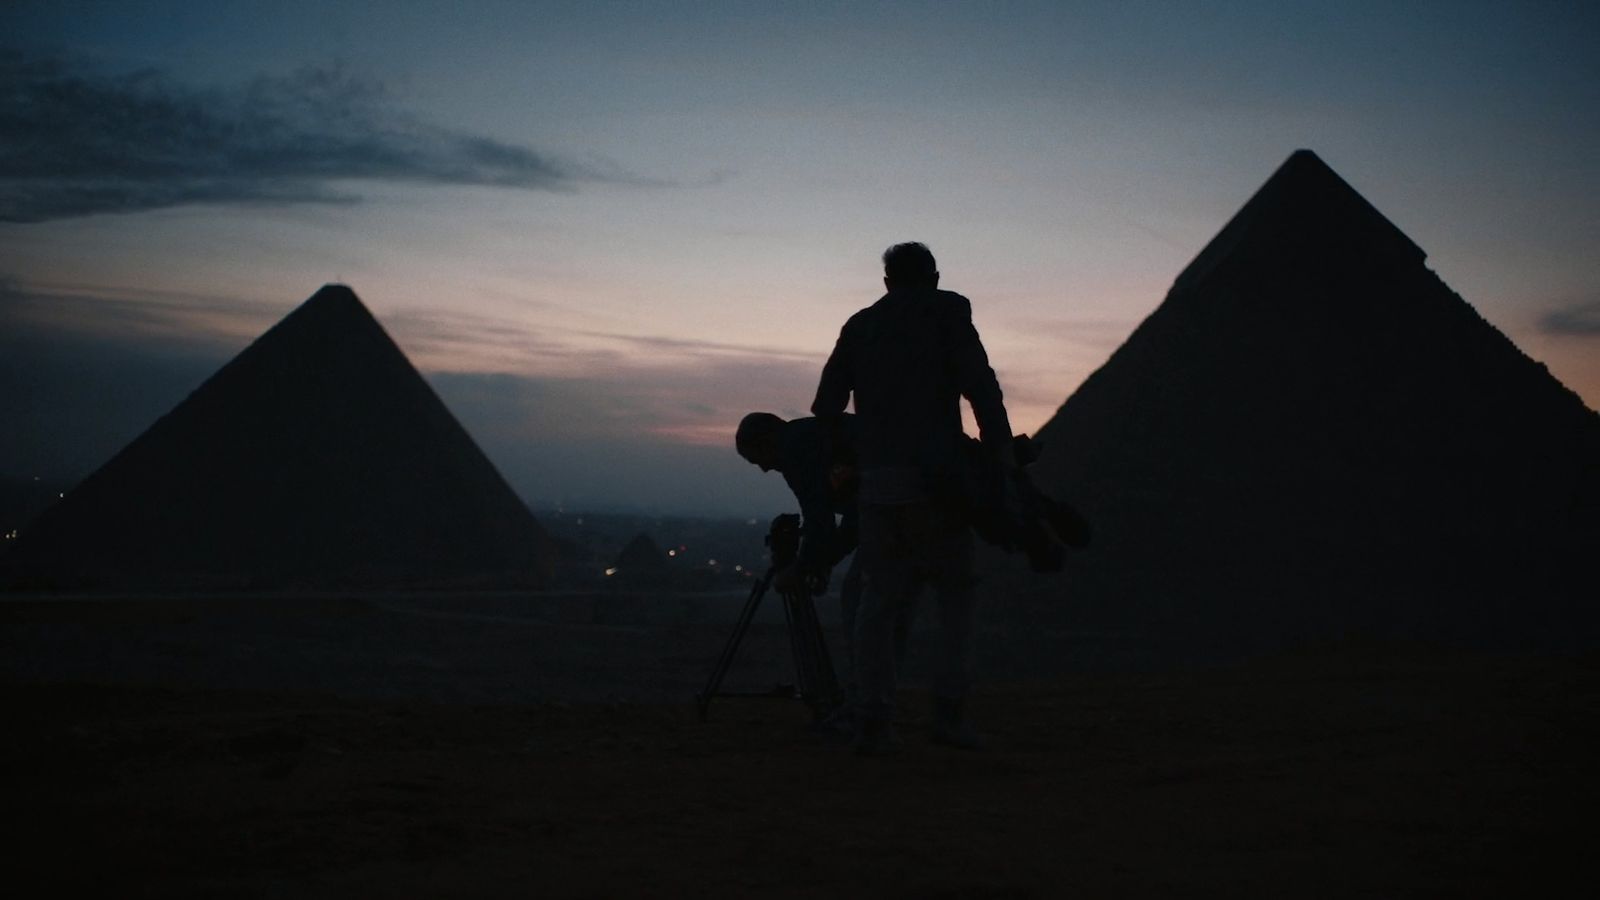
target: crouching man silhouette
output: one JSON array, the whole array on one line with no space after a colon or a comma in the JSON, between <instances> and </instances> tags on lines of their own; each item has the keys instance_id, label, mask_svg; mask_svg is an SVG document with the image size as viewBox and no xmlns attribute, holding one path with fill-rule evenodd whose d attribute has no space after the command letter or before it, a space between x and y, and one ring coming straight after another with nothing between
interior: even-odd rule
<instances>
[{"instance_id":1,"label":"crouching man silhouette","mask_svg":"<svg viewBox=\"0 0 1600 900\"><path fill-rule=\"evenodd\" d=\"M833 568L856 550L858 529L855 465L856 422L848 413L826 421L808 417L787 421L771 413L753 412L743 418L736 433L736 448L741 457L765 471L778 471L800 504L802 516L801 546L795 563L774 575L774 586L781 592L807 588L815 592L826 586ZM852 556L840 588L841 618L844 634L845 706L825 723L832 730L853 734L856 708L859 702L854 634L861 593L861 574L857 558ZM914 610L908 610L891 625L896 659L903 662Z\"/></svg>"}]
</instances>

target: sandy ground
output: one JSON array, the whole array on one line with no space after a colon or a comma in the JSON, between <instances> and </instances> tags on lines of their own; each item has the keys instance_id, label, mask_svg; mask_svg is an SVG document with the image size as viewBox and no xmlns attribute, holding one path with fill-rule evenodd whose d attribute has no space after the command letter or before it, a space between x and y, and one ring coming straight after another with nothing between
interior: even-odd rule
<instances>
[{"instance_id":1,"label":"sandy ground","mask_svg":"<svg viewBox=\"0 0 1600 900\"><path fill-rule=\"evenodd\" d=\"M144 612L11 608L5 620L4 844L17 897L81 888L122 896L942 896L1549 896L1590 880L1600 738L1600 668L1595 657L1543 659L1361 642L1178 672L1115 672L989 683L973 701L974 719L992 742L987 753L961 753L926 742L925 695L904 693L901 756L867 760L808 730L805 708L791 700L720 699L703 724L686 698L646 702L461 699L450 691L383 697L372 692L197 683L183 668L59 661L53 671L33 657L99 648L102 634L124 633L147 654L187 646L198 618L178 606ZM703 654L687 652L685 666L701 674Z\"/></svg>"}]
</instances>

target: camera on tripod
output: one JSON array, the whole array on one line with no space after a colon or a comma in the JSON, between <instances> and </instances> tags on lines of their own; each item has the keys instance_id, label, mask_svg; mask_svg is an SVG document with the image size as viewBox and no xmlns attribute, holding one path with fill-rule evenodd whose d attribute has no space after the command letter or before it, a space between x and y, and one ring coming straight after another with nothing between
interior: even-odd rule
<instances>
[{"instance_id":1,"label":"camera on tripod","mask_svg":"<svg viewBox=\"0 0 1600 900\"><path fill-rule=\"evenodd\" d=\"M800 514L788 513L778 515L773 520L764 541L770 549L772 573L781 572L797 562L802 533ZM829 568L817 569L813 567L799 573L801 577L802 592L809 596L820 596L826 593L831 574Z\"/></svg>"},{"instance_id":2,"label":"camera on tripod","mask_svg":"<svg viewBox=\"0 0 1600 900\"><path fill-rule=\"evenodd\" d=\"M754 585L730 636L714 666L705 688L696 695L699 717L704 721L711 700L717 696L799 697L811 708L814 720L820 721L844 701L811 596L824 592L827 582L827 573L808 576L800 588L779 588L797 677L794 684L779 684L769 691L726 693L721 690L721 684L768 588L777 574L797 563L801 539L801 516L787 512L774 517L765 540L771 556L769 569Z\"/></svg>"},{"instance_id":3,"label":"camera on tripod","mask_svg":"<svg viewBox=\"0 0 1600 900\"><path fill-rule=\"evenodd\" d=\"M776 516L772 521L764 542L770 551L772 569L780 571L794 563L797 559L801 536L801 518L799 514L786 513Z\"/></svg>"}]
</instances>

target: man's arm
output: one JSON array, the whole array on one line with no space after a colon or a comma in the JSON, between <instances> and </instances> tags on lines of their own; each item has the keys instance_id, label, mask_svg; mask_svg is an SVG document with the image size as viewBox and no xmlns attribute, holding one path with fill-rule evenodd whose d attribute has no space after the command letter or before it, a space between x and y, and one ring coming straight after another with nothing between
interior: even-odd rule
<instances>
[{"instance_id":1,"label":"man's arm","mask_svg":"<svg viewBox=\"0 0 1600 900\"><path fill-rule=\"evenodd\" d=\"M831 449L828 433L820 421L800 419L787 424L784 434L781 471L786 483L801 507L802 526L799 562L802 568L810 572L825 572L832 564L831 556L836 532L835 513L829 477Z\"/></svg>"},{"instance_id":2,"label":"man's arm","mask_svg":"<svg viewBox=\"0 0 1600 900\"><path fill-rule=\"evenodd\" d=\"M809 567L826 567L832 563L829 559L836 529L833 506L824 480L819 486L814 478L790 478L786 475L786 481L800 504L802 516L802 541L799 553L800 561Z\"/></svg>"},{"instance_id":3,"label":"man's arm","mask_svg":"<svg viewBox=\"0 0 1600 900\"><path fill-rule=\"evenodd\" d=\"M841 332L834 349L824 366L817 390L810 410L814 416L832 416L840 414L846 410L853 387L853 374L849 365L848 332L849 322Z\"/></svg>"},{"instance_id":4,"label":"man's arm","mask_svg":"<svg viewBox=\"0 0 1600 900\"><path fill-rule=\"evenodd\" d=\"M983 444L1003 459L1009 460L1012 443L1012 432L998 380L990 364L984 347L971 319L970 301L958 294L949 294L955 300L951 304L950 335L959 392L972 406Z\"/></svg>"}]
</instances>

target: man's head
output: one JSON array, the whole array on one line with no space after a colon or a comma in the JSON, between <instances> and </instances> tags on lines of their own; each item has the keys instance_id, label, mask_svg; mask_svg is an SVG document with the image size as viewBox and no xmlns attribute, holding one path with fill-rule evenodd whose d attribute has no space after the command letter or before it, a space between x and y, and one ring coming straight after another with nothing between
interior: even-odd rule
<instances>
[{"instance_id":1,"label":"man's head","mask_svg":"<svg viewBox=\"0 0 1600 900\"><path fill-rule=\"evenodd\" d=\"M781 432L787 422L774 414L763 412L753 412L744 417L739 424L736 435L736 448L741 457L765 471L777 469L781 461Z\"/></svg>"},{"instance_id":2,"label":"man's head","mask_svg":"<svg viewBox=\"0 0 1600 900\"><path fill-rule=\"evenodd\" d=\"M936 261L927 246L917 241L893 245L882 254L885 288L890 291L903 290L933 289L937 287L939 278Z\"/></svg>"}]
</instances>

